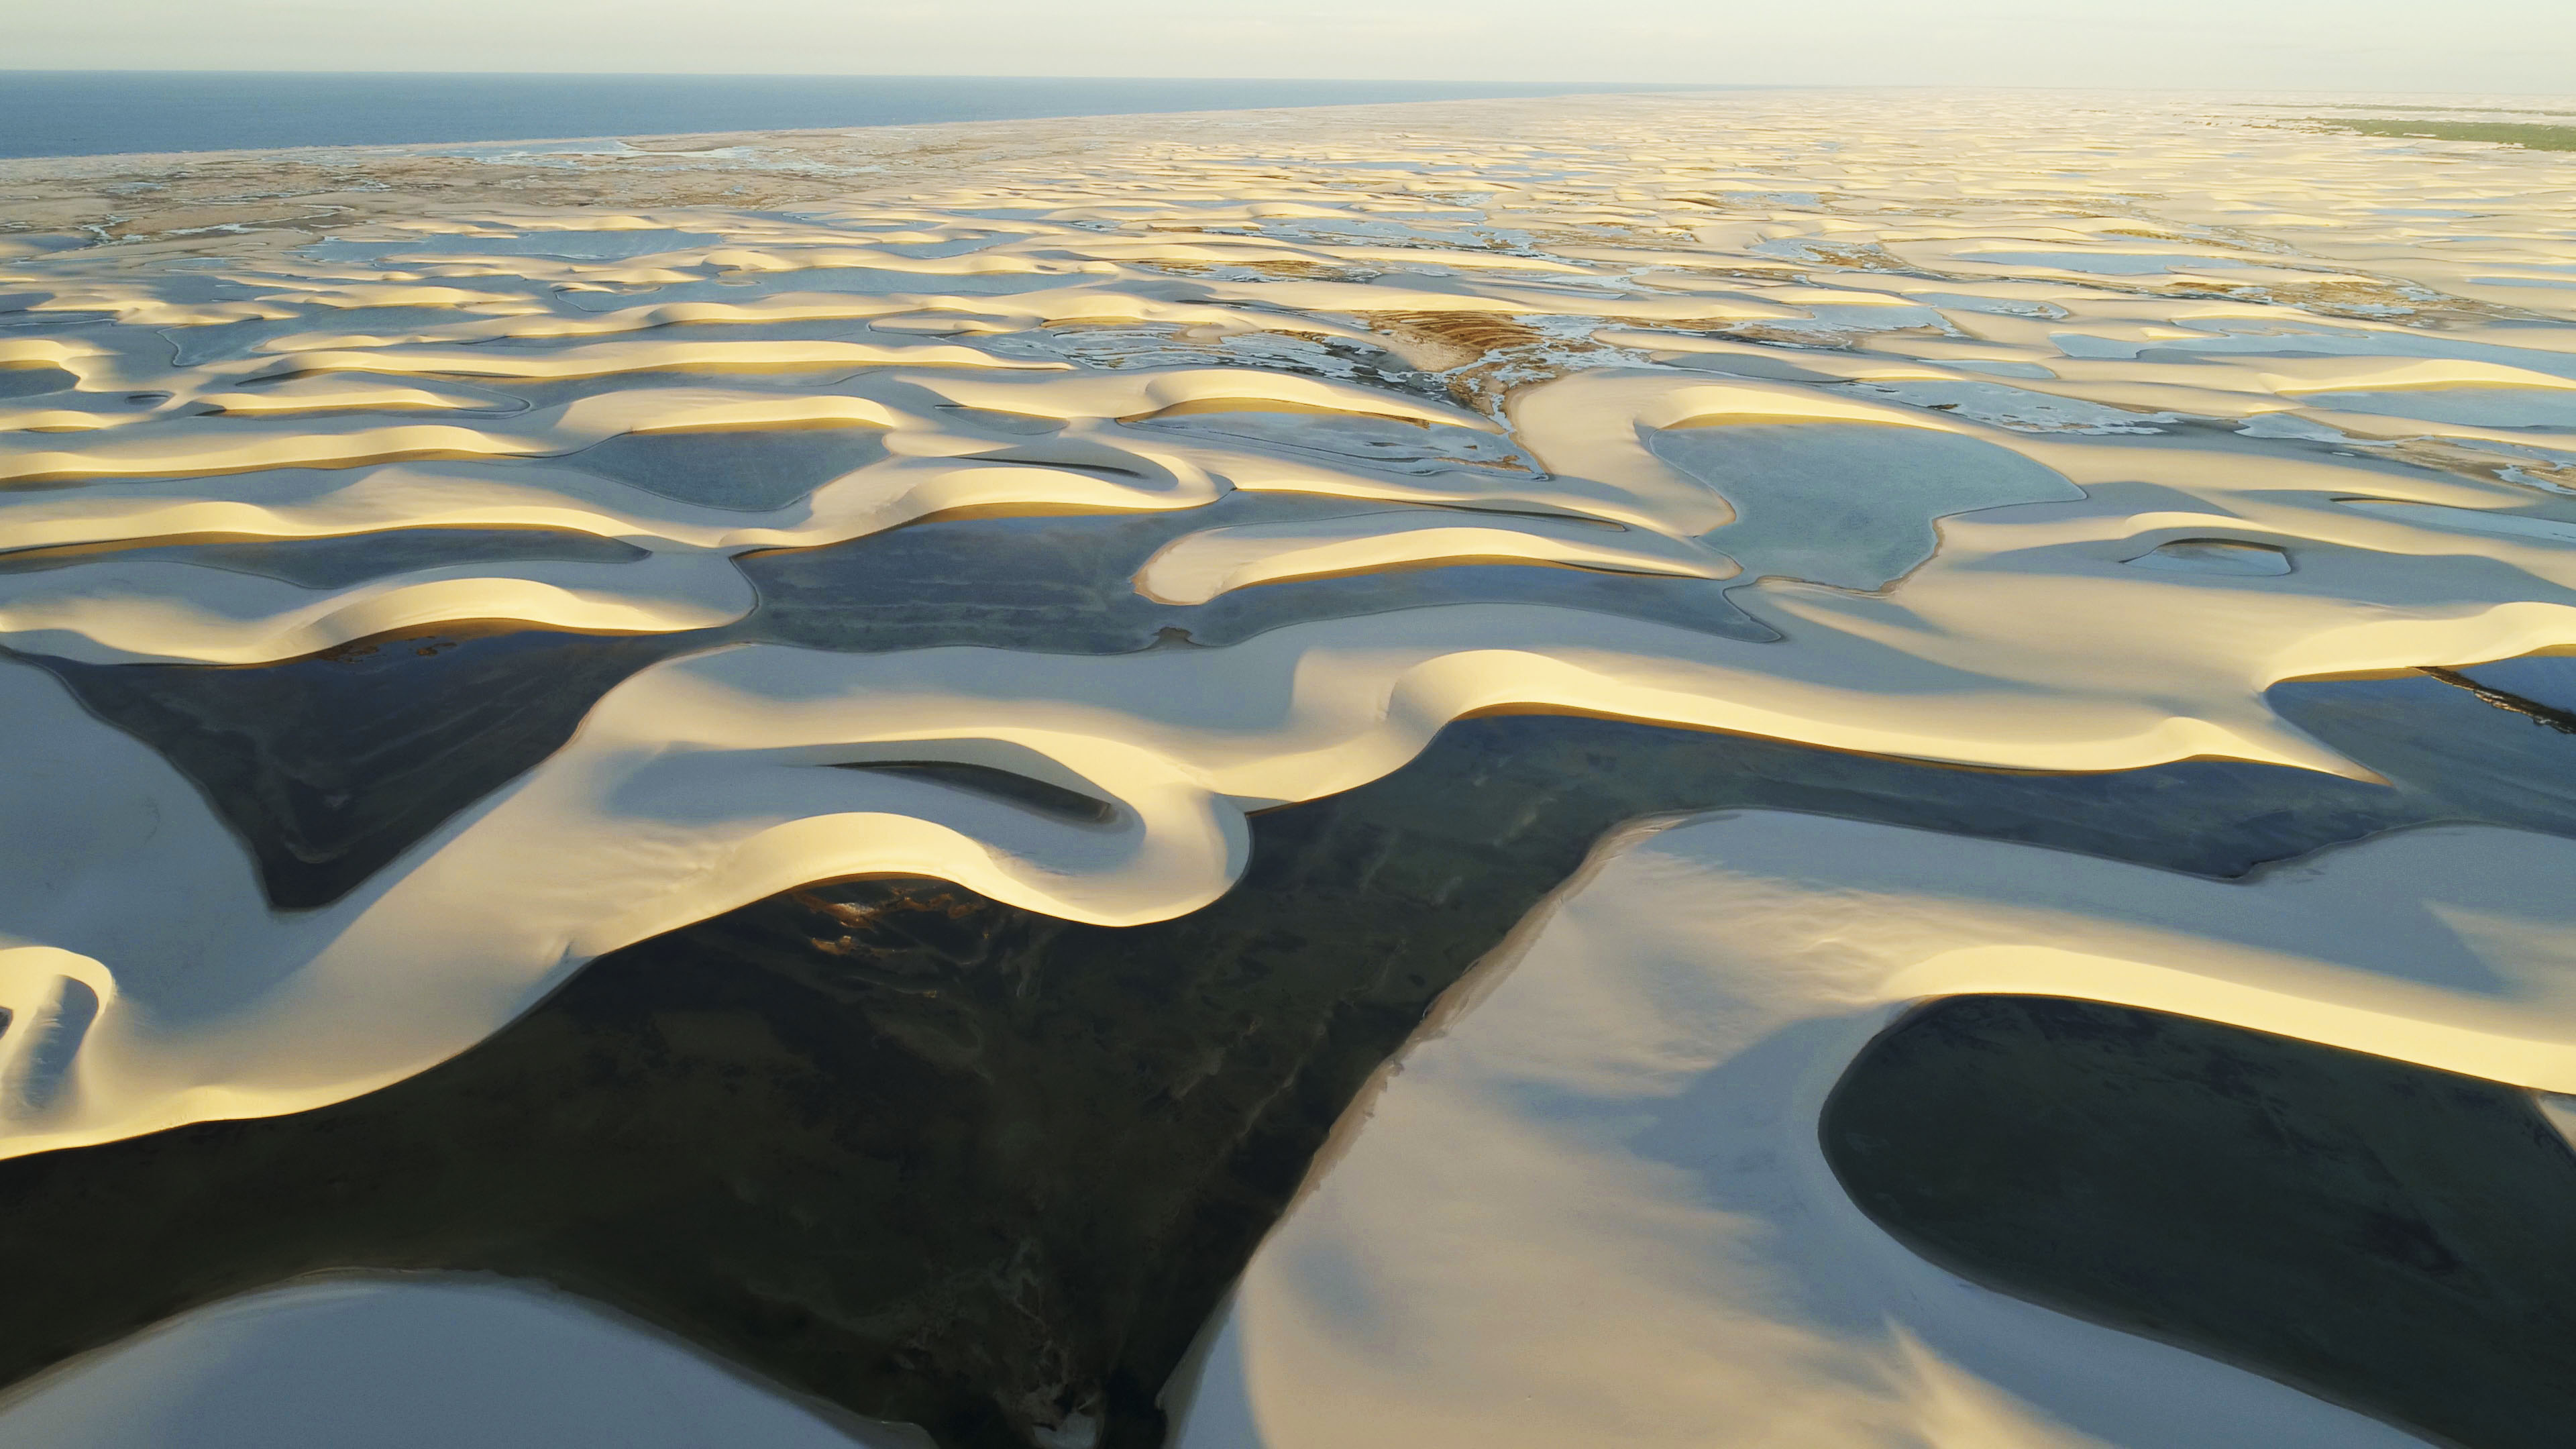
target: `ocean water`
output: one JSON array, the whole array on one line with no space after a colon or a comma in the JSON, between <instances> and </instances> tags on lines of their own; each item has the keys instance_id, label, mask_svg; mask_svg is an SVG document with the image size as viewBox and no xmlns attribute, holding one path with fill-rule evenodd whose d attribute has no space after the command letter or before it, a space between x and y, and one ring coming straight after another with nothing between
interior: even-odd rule
<instances>
[{"instance_id":1,"label":"ocean water","mask_svg":"<svg viewBox=\"0 0 2576 1449\"><path fill-rule=\"evenodd\" d=\"M813 128L1678 89L1672 86L1379 80L496 74L366 74L275 72L0 71L0 158L355 145L474 142Z\"/></svg>"}]
</instances>

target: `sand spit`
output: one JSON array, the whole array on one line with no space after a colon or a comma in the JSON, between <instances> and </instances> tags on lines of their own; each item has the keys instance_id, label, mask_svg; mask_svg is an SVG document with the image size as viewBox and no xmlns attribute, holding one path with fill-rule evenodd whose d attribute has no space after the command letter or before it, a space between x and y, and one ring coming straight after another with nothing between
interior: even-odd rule
<instances>
[{"instance_id":1,"label":"sand spit","mask_svg":"<svg viewBox=\"0 0 2576 1449\"><path fill-rule=\"evenodd\" d=\"M78 1148L199 1121L304 1112L405 1079L484 1041L593 958L820 879L933 876L1010 907L1106 928L1185 918L1243 877L1253 813L1381 780L1461 716L1517 709L1597 714L1959 766L2124 772L2208 757L2377 779L2266 696L2285 680L2484 663L2576 646L2576 161L2540 152L2359 137L2205 98L1817 94L1605 98L735 138L692 154L383 150L0 165L0 679L13 760L0 769L0 986L3 1155ZM82 670L288 670L495 629L589 635L626 652L568 740L408 826L362 877L289 902L204 758L104 723ZM2481 999L2285 930L2284 886L2166 901L2159 874L2126 868L2041 909L2009 910L1865 984L1817 988L1852 1013L1959 991L2052 991L2196 1014L2551 1091L2576 1091L2576 1042L2544 931L2475 937L2513 990ZM853 575L944 528L1028 520L1060 554L1137 518L1169 522L1114 574L930 648L872 632L887 603L823 591L793 628L781 570L835 558ZM1920 1391L1817 1389L1855 1444L1985 1402L1991 1385L1929 1330L1817 1350L1818 1382L1880 1382L1907 1353ZM1264 1442L1355 1442L1352 1424L1256 1391L1347 1368L1264 1341L1271 1268L1255 1268L1239 1322ZM866 765L1001 771L1103 806L1097 820ZM2440 847L2531 870L2557 843L2493 832L2354 848L2364 863ZM2137 912L2246 914L2233 955L2147 942ZM968 552L942 583L1001 599L1029 583ZM1956 892L2076 868L2020 846ZM1373 1421L1467 1424L1467 1391ZM1676 1434L1724 1406L1672 1406Z\"/></svg>"}]
</instances>

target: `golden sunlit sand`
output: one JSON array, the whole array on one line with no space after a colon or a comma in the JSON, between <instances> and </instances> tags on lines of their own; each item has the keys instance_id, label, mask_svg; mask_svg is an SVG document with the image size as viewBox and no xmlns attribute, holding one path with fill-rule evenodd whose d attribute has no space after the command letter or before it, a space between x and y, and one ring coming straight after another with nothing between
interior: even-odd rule
<instances>
[{"instance_id":1,"label":"golden sunlit sand","mask_svg":"<svg viewBox=\"0 0 2576 1449\"><path fill-rule=\"evenodd\" d=\"M484 1040L596 956L817 879L919 873L1070 921L1129 926L1199 909L1243 874L1247 812L1347 791L1396 769L1462 715L1536 706L1994 769L2112 772L2208 756L2374 778L2266 702L2282 680L2504 660L2576 641L2576 158L2481 145L2352 136L2204 97L1898 92L1587 98L725 138L720 153L469 159L411 150L1 163L0 290L29 297L0 334L0 383L52 369L62 386L0 395L0 536L12 550L81 549L57 567L0 572L0 647L85 664L269 665L389 633L496 621L647 636L734 626L762 606L734 560L980 511L1182 512L1240 493L1330 502L1329 516L1185 531L1118 587L1186 606L1302 580L1497 563L1716 589L1750 621L1737 635L1544 603L1465 603L1291 623L1225 646L1106 655L969 646L852 655L752 641L654 663L605 695L568 744L324 908L278 912L195 784L28 662L2 662L0 1006L35 1024L78 982L96 1008L36 1105L0 1122L0 1154L93 1145L198 1120L302 1112L411 1076ZM1751 812L1623 838L1469 982L1260 1255L1197 1370L1192 1449L1467 1445L2142 1446L2400 1444L2408 1436L2244 1372L1966 1288L1894 1247L1840 1197L1816 1152L1813 1115L1844 1063L1908 1002L1963 992L2032 992L2154 1007L2553 1092L2576 1092L2575 847L2489 825L2370 839L2241 883L1851 821ZM136 550L195 538L318 539L424 527L569 530L646 557L436 565L324 588ZM879 451L782 504L716 505L585 468L582 451L617 440L848 424ZM1728 1127L1725 1202L1602 1126L1745 1061L1777 1115ZM944 812L850 762L982 764L1110 802L1108 825L1072 824L962 795ZM26 1074L38 1033L0 1036L0 1074Z\"/></svg>"}]
</instances>

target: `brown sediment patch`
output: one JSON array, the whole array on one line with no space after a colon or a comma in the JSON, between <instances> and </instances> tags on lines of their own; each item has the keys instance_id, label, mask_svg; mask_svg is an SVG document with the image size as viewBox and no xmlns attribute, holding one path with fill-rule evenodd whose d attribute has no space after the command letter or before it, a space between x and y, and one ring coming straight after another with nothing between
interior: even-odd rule
<instances>
[{"instance_id":1,"label":"brown sediment patch","mask_svg":"<svg viewBox=\"0 0 2576 1449\"><path fill-rule=\"evenodd\" d=\"M1839 268L1884 273L1921 274L1922 269L1904 261L1874 242L1832 242L1810 240L1802 242L1803 249L1818 262Z\"/></svg>"},{"instance_id":2,"label":"brown sediment patch","mask_svg":"<svg viewBox=\"0 0 2576 1449\"><path fill-rule=\"evenodd\" d=\"M1544 337L1511 313L1474 310L1454 311L1406 311L1363 313L1362 318L1374 331L1457 350L1463 362L1489 353L1537 345Z\"/></svg>"},{"instance_id":3,"label":"brown sediment patch","mask_svg":"<svg viewBox=\"0 0 2576 1449\"><path fill-rule=\"evenodd\" d=\"M1174 276L1193 277L1212 276L1229 267L1240 268L1249 264L1223 264L1197 260L1142 258L1123 259L1129 264L1148 271Z\"/></svg>"},{"instance_id":4,"label":"brown sediment patch","mask_svg":"<svg viewBox=\"0 0 2576 1449\"><path fill-rule=\"evenodd\" d=\"M2518 487L2532 485L2506 476L2507 472L2518 472L2542 486L2576 494L2576 465L2468 447L2437 437L2419 437L2372 443L2371 453L2409 464Z\"/></svg>"},{"instance_id":5,"label":"brown sediment patch","mask_svg":"<svg viewBox=\"0 0 2576 1449\"><path fill-rule=\"evenodd\" d=\"M2479 699L2499 709L2523 716L2536 724L2561 733L2576 735L2576 714L2535 701L2514 693L2483 684L2453 669L2435 666L2423 666L2420 672L2442 682L2467 691Z\"/></svg>"},{"instance_id":6,"label":"brown sediment patch","mask_svg":"<svg viewBox=\"0 0 2576 1449\"><path fill-rule=\"evenodd\" d=\"M1853 351L1858 334L1845 330L1821 328L1800 328L1786 324L1762 322L1722 323L1710 329L1714 333L1738 340L1810 350Z\"/></svg>"},{"instance_id":7,"label":"brown sediment patch","mask_svg":"<svg viewBox=\"0 0 2576 1449\"><path fill-rule=\"evenodd\" d=\"M1587 338L1548 335L1511 313L1461 310L1360 313L1361 319L1374 331L1394 339L1416 364L1438 372L1453 399L1488 416L1502 418L1506 400L1514 389L1563 374L1569 357L1601 350L1601 345Z\"/></svg>"},{"instance_id":8,"label":"brown sediment patch","mask_svg":"<svg viewBox=\"0 0 2576 1449\"><path fill-rule=\"evenodd\" d=\"M2275 302L2325 316L2378 320L2401 314L2412 320L2437 320L2448 317L2470 320L2545 320L2539 314L2506 305L2453 296L2414 284L2377 278L2332 277L2310 282L2268 283L2248 290Z\"/></svg>"},{"instance_id":9,"label":"brown sediment patch","mask_svg":"<svg viewBox=\"0 0 2576 1449\"><path fill-rule=\"evenodd\" d=\"M1248 262L1228 264L1267 275L1291 279L1334 281L1357 281L1381 275L1372 270L1299 259L1266 259Z\"/></svg>"},{"instance_id":10,"label":"brown sediment patch","mask_svg":"<svg viewBox=\"0 0 2576 1449\"><path fill-rule=\"evenodd\" d=\"M2180 300L2221 299L2286 307L2324 317L2398 324L2416 328L2436 328L2447 324L2498 321L2555 321L2544 314L2503 304L2459 297L2402 280L2327 274L2313 281L2230 282L2214 276L2183 276L2161 281L2087 274L2081 284L2091 290Z\"/></svg>"}]
</instances>

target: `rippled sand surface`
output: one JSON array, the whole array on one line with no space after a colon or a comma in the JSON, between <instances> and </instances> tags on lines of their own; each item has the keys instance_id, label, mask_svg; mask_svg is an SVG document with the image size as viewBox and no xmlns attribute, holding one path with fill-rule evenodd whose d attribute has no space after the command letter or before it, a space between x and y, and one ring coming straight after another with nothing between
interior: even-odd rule
<instances>
[{"instance_id":1,"label":"rippled sand surface","mask_svg":"<svg viewBox=\"0 0 2576 1449\"><path fill-rule=\"evenodd\" d=\"M2081 997L2289 1036L2543 1093L2576 1093L2576 861L2576 157L2492 145L2349 135L2235 98L1889 92L1567 99L611 143L0 164L0 427L0 1077L0 1154L73 1153L191 1123L312 1112L406 1080L486 1041L595 958L818 881L934 877L1008 909L1109 929L1189 918L1245 877L1259 813L1369 786L1480 714L1596 716L1952 768L2093 777L2215 760L2434 803L2238 881L2163 856L1757 808L1609 843L1442 1004L1435 1034L1355 1110L1167 1403L1186 1445L2404 1443L2408 1433L2215 1359L1970 1288L1901 1248L1836 1188L1815 1137L1824 1094L1910 1004L1965 992ZM2369 756L2319 713L2385 684L2512 739ZM1073 1388L1013 1420L1037 1444L1139 1443ZM1640 1145L1634 1126L1725 1080L1761 1119ZM2143 809L2140 839L2252 828L2225 786ZM481 661L535 649L505 696Z\"/></svg>"}]
</instances>

